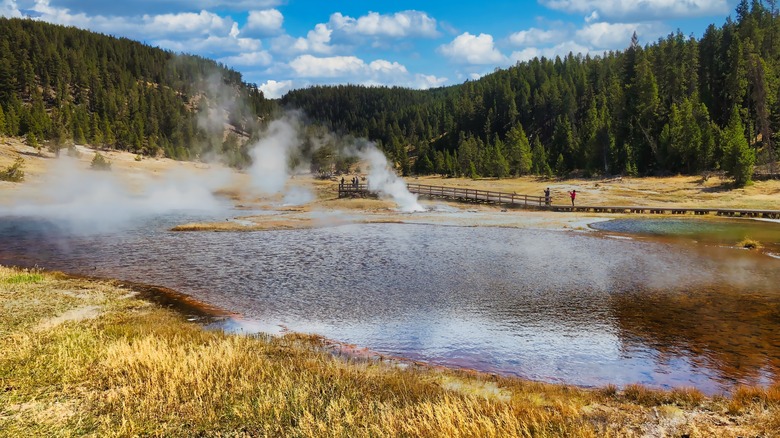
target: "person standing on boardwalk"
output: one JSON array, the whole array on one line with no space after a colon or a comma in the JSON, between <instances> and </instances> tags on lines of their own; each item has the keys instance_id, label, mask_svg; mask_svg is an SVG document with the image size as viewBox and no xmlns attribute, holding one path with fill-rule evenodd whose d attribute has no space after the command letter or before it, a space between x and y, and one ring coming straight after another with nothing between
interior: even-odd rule
<instances>
[{"instance_id":1,"label":"person standing on boardwalk","mask_svg":"<svg viewBox=\"0 0 780 438\"><path fill-rule=\"evenodd\" d=\"M576 194L576 190L573 190L569 192L571 199L572 206L574 206Z\"/></svg>"},{"instance_id":2,"label":"person standing on boardwalk","mask_svg":"<svg viewBox=\"0 0 780 438\"><path fill-rule=\"evenodd\" d=\"M549 187L544 190L545 200L545 205L549 206L551 203L551 198L550 191Z\"/></svg>"}]
</instances>

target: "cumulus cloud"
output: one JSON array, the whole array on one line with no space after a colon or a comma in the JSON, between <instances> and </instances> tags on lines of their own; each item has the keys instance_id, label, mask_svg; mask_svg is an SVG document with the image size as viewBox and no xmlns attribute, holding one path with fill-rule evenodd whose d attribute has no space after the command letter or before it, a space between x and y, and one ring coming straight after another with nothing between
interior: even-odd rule
<instances>
[{"instance_id":1,"label":"cumulus cloud","mask_svg":"<svg viewBox=\"0 0 780 438\"><path fill-rule=\"evenodd\" d=\"M271 64L272 60L272 56L266 51L263 50L259 51L246 52L233 56L220 58L219 61L229 66L244 66L248 67L259 66L266 66Z\"/></svg>"},{"instance_id":2,"label":"cumulus cloud","mask_svg":"<svg viewBox=\"0 0 780 438\"><path fill-rule=\"evenodd\" d=\"M37 14L37 19L48 22L65 25L69 25L109 34L128 36L144 40L163 38L173 39L230 33L236 24L230 17L222 17L214 13L203 10L197 13L187 12L129 17L96 15L92 16L82 13L73 13L68 9L51 6L50 0L37 0L30 10Z\"/></svg>"},{"instance_id":3,"label":"cumulus cloud","mask_svg":"<svg viewBox=\"0 0 780 438\"><path fill-rule=\"evenodd\" d=\"M79 12L83 12L93 15L109 15L132 16L147 14L157 14L175 12L184 10L195 11L203 9L210 10L232 10L237 11L258 10L276 7L283 3L283 0L143 0L121 1L91 0L51 0L51 4L59 8L64 8ZM20 5L23 2L32 4L35 0L19 0Z\"/></svg>"},{"instance_id":4,"label":"cumulus cloud","mask_svg":"<svg viewBox=\"0 0 780 438\"><path fill-rule=\"evenodd\" d=\"M366 65L364 61L354 56L317 57L306 54L298 57L291 61L289 65L298 76L307 77L340 77L353 75L364 69Z\"/></svg>"},{"instance_id":5,"label":"cumulus cloud","mask_svg":"<svg viewBox=\"0 0 780 438\"><path fill-rule=\"evenodd\" d=\"M557 56L564 57L570 53L577 54L586 54L590 52L590 48L577 43L573 41L567 41L551 47L540 48L534 47L530 47L512 53L511 58L514 61L528 61L538 57L544 57L549 59L554 58Z\"/></svg>"},{"instance_id":6,"label":"cumulus cloud","mask_svg":"<svg viewBox=\"0 0 780 438\"><path fill-rule=\"evenodd\" d=\"M2 0L0 3L0 16L11 18L21 18L22 15L15 0Z\"/></svg>"},{"instance_id":7,"label":"cumulus cloud","mask_svg":"<svg viewBox=\"0 0 780 438\"><path fill-rule=\"evenodd\" d=\"M132 38L175 51L211 56L223 56L230 54L261 51L261 40L241 37L238 25L233 19L209 11L169 13L156 15L118 16L88 15L82 12L75 13L68 9L52 5L56 3L51 0L36 0L28 7L37 20L77 27L103 33ZM14 5L19 3L12 0L4 0L3 5Z\"/></svg>"},{"instance_id":8,"label":"cumulus cloud","mask_svg":"<svg viewBox=\"0 0 780 438\"><path fill-rule=\"evenodd\" d=\"M356 18L349 17L337 12L331 15L328 26L337 31L352 35L381 36L396 38L411 37L419 37L434 38L439 36L436 20L423 12L412 10L408 10L390 14L381 14L371 11L367 15Z\"/></svg>"},{"instance_id":9,"label":"cumulus cloud","mask_svg":"<svg viewBox=\"0 0 780 438\"><path fill-rule=\"evenodd\" d=\"M319 23L303 37L295 38L286 34L276 38L272 42L271 47L273 51L280 54L284 53L330 55L339 52L346 52L363 43L370 41L372 47L385 47L396 43L389 43L402 38L420 37L431 38L439 36L436 20L423 12L410 10L389 14L381 14L372 12L357 18L349 17L338 12L331 15L328 23Z\"/></svg>"},{"instance_id":10,"label":"cumulus cloud","mask_svg":"<svg viewBox=\"0 0 780 438\"><path fill-rule=\"evenodd\" d=\"M579 29L563 26L551 29L545 29L531 28L514 33L508 38L509 43L520 48L510 55L511 61L527 61L537 57L553 58L557 56L563 57L571 53L576 54L601 53L611 50L620 50L628 47L633 33L637 31L640 41L649 42L663 36L669 32L669 28L662 21L650 21L630 23L620 23L597 21L591 21L586 18L586 23ZM594 13L590 18L596 20L599 15Z\"/></svg>"},{"instance_id":11,"label":"cumulus cloud","mask_svg":"<svg viewBox=\"0 0 780 438\"><path fill-rule=\"evenodd\" d=\"M413 84L409 85L413 88L422 89L426 89L440 87L444 85L449 79L445 77L438 77L434 75L416 74Z\"/></svg>"},{"instance_id":12,"label":"cumulus cloud","mask_svg":"<svg viewBox=\"0 0 780 438\"><path fill-rule=\"evenodd\" d=\"M165 39L155 40L154 43L162 47L175 51L187 53L193 53L212 56L226 53L233 54L237 53L256 52L261 50L262 44L260 40L248 38L240 38L234 32L227 36L209 36L204 38L181 40L173 40Z\"/></svg>"},{"instance_id":13,"label":"cumulus cloud","mask_svg":"<svg viewBox=\"0 0 780 438\"><path fill-rule=\"evenodd\" d=\"M293 87L293 81L291 80L278 81L274 80L269 80L264 83L258 86L263 93L266 98L279 98L282 96Z\"/></svg>"},{"instance_id":14,"label":"cumulus cloud","mask_svg":"<svg viewBox=\"0 0 780 438\"><path fill-rule=\"evenodd\" d=\"M510 43L517 46L533 46L561 42L566 36L566 31L558 30L546 30L535 28L532 28L514 33L509 36Z\"/></svg>"},{"instance_id":15,"label":"cumulus cloud","mask_svg":"<svg viewBox=\"0 0 780 438\"><path fill-rule=\"evenodd\" d=\"M589 0L540 0L541 4L549 8L570 13L591 14L595 12L603 19L632 19L639 18L648 19L671 18L683 18L722 15L729 13L728 0Z\"/></svg>"},{"instance_id":16,"label":"cumulus cloud","mask_svg":"<svg viewBox=\"0 0 780 438\"><path fill-rule=\"evenodd\" d=\"M488 34L472 35L468 31L455 38L452 42L440 46L438 51L456 63L477 65L492 64L500 64L505 62L505 58L495 46L492 35Z\"/></svg>"},{"instance_id":17,"label":"cumulus cloud","mask_svg":"<svg viewBox=\"0 0 780 438\"><path fill-rule=\"evenodd\" d=\"M361 59L355 56L345 56L317 57L306 54L298 57L289 63L296 75L303 77L332 78L354 76L367 76L371 77L384 75L387 76L399 74L407 74L408 72L404 66L396 62L392 62L384 60L376 60L367 64Z\"/></svg>"},{"instance_id":18,"label":"cumulus cloud","mask_svg":"<svg viewBox=\"0 0 780 438\"><path fill-rule=\"evenodd\" d=\"M283 24L284 18L281 12L275 9L266 9L268 10L250 11L249 13L246 24L242 30L245 34L264 36L276 34L281 30Z\"/></svg>"},{"instance_id":19,"label":"cumulus cloud","mask_svg":"<svg viewBox=\"0 0 780 438\"><path fill-rule=\"evenodd\" d=\"M323 24L317 24L314 29L308 32L306 38L298 38L293 46L294 49L300 52L311 52L325 54L332 53L333 49L330 45L332 30Z\"/></svg>"},{"instance_id":20,"label":"cumulus cloud","mask_svg":"<svg viewBox=\"0 0 780 438\"><path fill-rule=\"evenodd\" d=\"M600 22L590 24L577 31L576 35L578 39L592 47L611 49L628 47L630 43L632 35L635 32L646 42L657 39L668 32L667 26L659 22L643 23L610 23Z\"/></svg>"}]
</instances>

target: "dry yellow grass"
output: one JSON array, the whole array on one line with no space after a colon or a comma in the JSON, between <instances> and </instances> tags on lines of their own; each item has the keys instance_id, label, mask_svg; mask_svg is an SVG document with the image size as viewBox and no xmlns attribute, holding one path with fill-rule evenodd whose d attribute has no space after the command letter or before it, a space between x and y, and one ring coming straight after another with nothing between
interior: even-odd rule
<instances>
[{"instance_id":1,"label":"dry yellow grass","mask_svg":"<svg viewBox=\"0 0 780 438\"><path fill-rule=\"evenodd\" d=\"M569 204L568 191L577 190L576 202L581 205L664 206L763 209L777 209L780 196L780 180L759 181L750 186L740 189L730 189L728 180L713 177L705 181L699 176L650 177L642 178L622 178L606 180L574 179L568 180L546 179L531 177L504 179L484 179L474 180L462 178L446 178L428 176L409 179L410 183L459 187L543 196L544 189L548 187L552 190L553 203L562 204Z\"/></svg>"},{"instance_id":2,"label":"dry yellow grass","mask_svg":"<svg viewBox=\"0 0 780 438\"><path fill-rule=\"evenodd\" d=\"M171 311L153 306L112 282L74 279L62 275L0 268L0 436L149 436L229 435L319 437L327 436L526 437L693 436L774 436L780 423L780 387L767 389L743 388L732 398L706 398L696 390L656 391L637 386L620 391L613 387L591 390L477 374L413 366L403 369L391 363L337 358L324 351L318 338L293 334L282 337L233 335L205 330ZM100 309L88 318L62 318L85 306Z\"/></svg>"}]
</instances>

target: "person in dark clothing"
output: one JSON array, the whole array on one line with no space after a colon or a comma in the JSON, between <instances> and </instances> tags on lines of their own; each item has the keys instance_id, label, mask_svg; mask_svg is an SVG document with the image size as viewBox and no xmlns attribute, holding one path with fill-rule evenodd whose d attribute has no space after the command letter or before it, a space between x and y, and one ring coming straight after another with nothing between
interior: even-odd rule
<instances>
[{"instance_id":1,"label":"person in dark clothing","mask_svg":"<svg viewBox=\"0 0 780 438\"><path fill-rule=\"evenodd\" d=\"M342 186L343 187L345 183L345 180L343 176L342 177L340 182L340 186Z\"/></svg>"},{"instance_id":2,"label":"person in dark clothing","mask_svg":"<svg viewBox=\"0 0 780 438\"><path fill-rule=\"evenodd\" d=\"M549 187L544 190L545 200L545 205L548 205L548 207L551 203L551 193Z\"/></svg>"}]
</instances>

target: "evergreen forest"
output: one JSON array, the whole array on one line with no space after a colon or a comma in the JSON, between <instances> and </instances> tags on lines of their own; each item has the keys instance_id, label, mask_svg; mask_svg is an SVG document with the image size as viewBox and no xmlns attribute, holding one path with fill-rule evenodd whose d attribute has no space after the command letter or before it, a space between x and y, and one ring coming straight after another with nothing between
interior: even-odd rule
<instances>
[{"instance_id":1,"label":"evergreen forest","mask_svg":"<svg viewBox=\"0 0 780 438\"><path fill-rule=\"evenodd\" d=\"M742 0L733 15L722 26L710 25L700 39L677 32L643 46L636 33L623 51L551 59L537 58L459 85L429 90L349 85L319 86L291 91L279 101L266 99L256 85L243 82L240 72L203 57L176 54L126 39L25 19L0 19L0 135L24 136L31 145L44 141L55 149L70 144L87 144L179 159L196 159L212 153L239 167L249 162L246 145L281 108L301 109L309 119L338 133L367 138L376 142L403 174L440 174L449 176L504 177L517 175L580 176L696 174L724 170L739 186L750 182L755 164L772 167L778 158L775 145L780 127L780 14L775 0Z\"/></svg>"},{"instance_id":2,"label":"evergreen forest","mask_svg":"<svg viewBox=\"0 0 780 438\"><path fill-rule=\"evenodd\" d=\"M282 100L284 105L303 109L309 116L340 132L347 132L377 141L404 173L439 174L452 176L571 175L573 171L583 175L638 175L693 174L721 170L731 175L739 186L749 181L755 164L776 162L775 145L780 124L780 22L776 1L742 0L734 15L721 26L710 25L699 40L678 31L643 47L635 34L625 50L594 56L571 55L553 59L533 59L456 86L427 91L355 86L323 86L291 91Z\"/></svg>"},{"instance_id":3,"label":"evergreen forest","mask_svg":"<svg viewBox=\"0 0 780 438\"><path fill-rule=\"evenodd\" d=\"M219 154L232 164L240 164L248 159L242 145L276 106L254 85L244 83L239 73L211 60L195 56L179 55L133 41L27 19L0 19L0 135L24 136L29 144L49 143L51 148L64 147L72 143L119 149L147 155L164 155L178 159L194 159L206 154Z\"/></svg>"}]
</instances>

